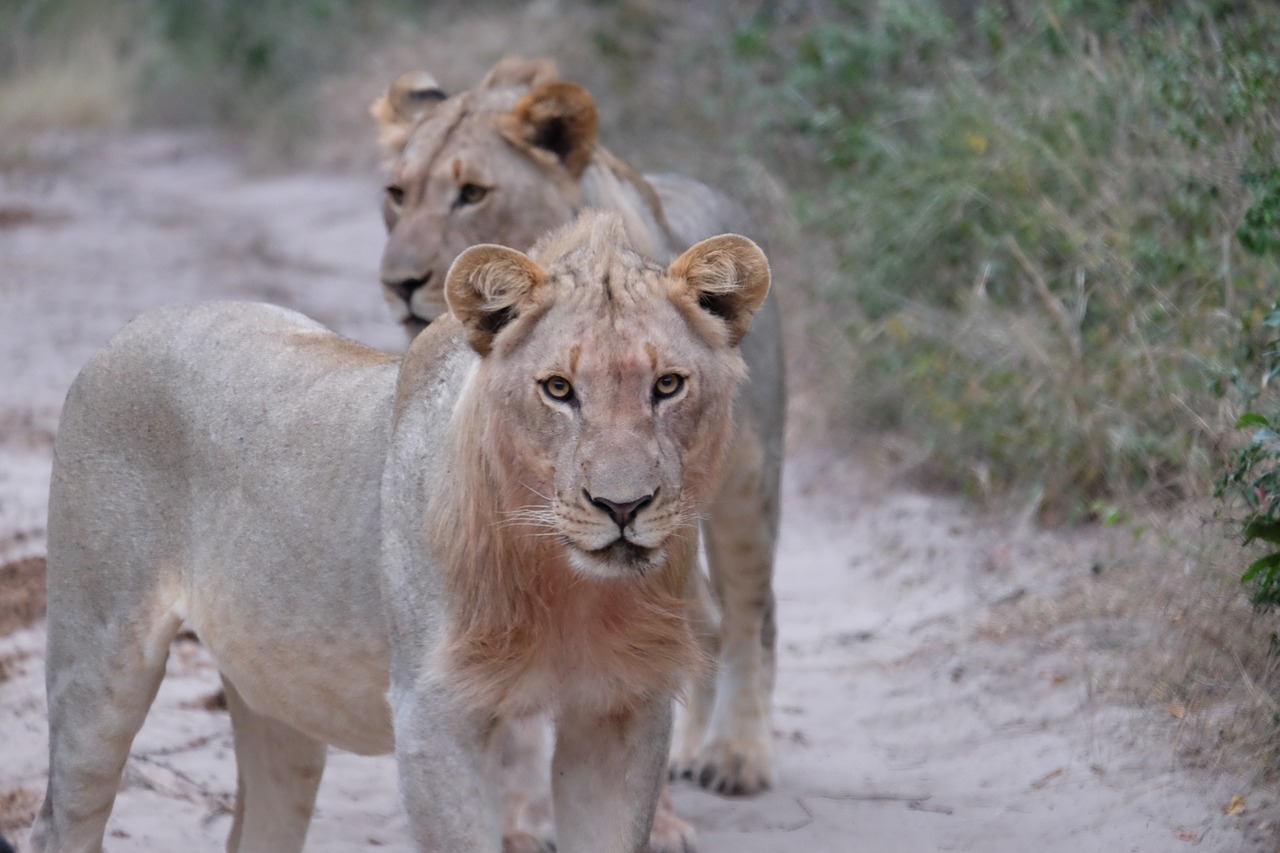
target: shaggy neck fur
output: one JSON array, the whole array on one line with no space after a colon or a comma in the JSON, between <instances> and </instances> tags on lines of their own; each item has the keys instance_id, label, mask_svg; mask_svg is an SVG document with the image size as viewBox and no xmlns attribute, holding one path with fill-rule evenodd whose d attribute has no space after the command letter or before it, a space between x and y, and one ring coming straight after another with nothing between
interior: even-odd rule
<instances>
[{"instance_id":1,"label":"shaggy neck fur","mask_svg":"<svg viewBox=\"0 0 1280 853\"><path fill-rule=\"evenodd\" d=\"M482 401L490 398L482 368L461 402L454 423L485 424L483 429L457 429L454 436L453 470L474 472L443 490L426 532L442 565L449 618L442 663L453 672L459 694L476 707L492 709L500 715L516 715L554 709L569 702L613 710L641 696L675 695L684 677L704 662L690 628L686 587L695 564L696 535L693 527L669 543L665 566L640 578L603 581L583 578L570 568L561 541L543 529L510 522L515 512L540 499L518 482L523 466L510 449L519 445L501 419L486 411Z\"/></svg>"},{"instance_id":2,"label":"shaggy neck fur","mask_svg":"<svg viewBox=\"0 0 1280 853\"><path fill-rule=\"evenodd\" d=\"M675 254L680 247L671 233L657 193L643 176L602 146L597 145L594 154L581 179L583 200L586 205L612 211L621 217L631 246L642 255L653 258L665 258Z\"/></svg>"}]
</instances>

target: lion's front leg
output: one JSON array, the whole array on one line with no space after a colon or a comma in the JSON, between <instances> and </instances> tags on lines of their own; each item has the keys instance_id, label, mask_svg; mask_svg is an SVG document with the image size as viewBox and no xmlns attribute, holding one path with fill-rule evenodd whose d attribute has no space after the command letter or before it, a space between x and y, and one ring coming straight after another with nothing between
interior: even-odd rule
<instances>
[{"instance_id":1,"label":"lion's front leg","mask_svg":"<svg viewBox=\"0 0 1280 853\"><path fill-rule=\"evenodd\" d=\"M550 762L551 750L549 721L540 715L503 722L504 731L496 734L500 745L503 796L504 842L506 853L548 853L555 850L550 783Z\"/></svg>"},{"instance_id":2,"label":"lion's front leg","mask_svg":"<svg viewBox=\"0 0 1280 853\"><path fill-rule=\"evenodd\" d=\"M698 672L686 679L684 695L675 710L674 730L669 763L670 779L693 778L700 767L698 763L701 749L704 742L715 699L715 668L705 672ZM720 654L720 615L718 606L712 595L707 576L702 572L692 572L686 594L695 606L690 609L689 622L709 662L718 662Z\"/></svg>"},{"instance_id":3,"label":"lion's front leg","mask_svg":"<svg viewBox=\"0 0 1280 853\"><path fill-rule=\"evenodd\" d=\"M492 715L465 709L439 685L418 685L394 701L395 751L402 796L416 847L425 853L453 853L457 851L496 853L503 850L500 788L497 783L497 752L493 739L498 727Z\"/></svg>"},{"instance_id":4,"label":"lion's front leg","mask_svg":"<svg viewBox=\"0 0 1280 853\"><path fill-rule=\"evenodd\" d=\"M557 719L556 746L552 765L554 807L558 853L635 853L648 849L651 826L663 779L670 739L671 702L665 698L641 700L631 706L604 715L573 709L562 710Z\"/></svg>"}]
</instances>

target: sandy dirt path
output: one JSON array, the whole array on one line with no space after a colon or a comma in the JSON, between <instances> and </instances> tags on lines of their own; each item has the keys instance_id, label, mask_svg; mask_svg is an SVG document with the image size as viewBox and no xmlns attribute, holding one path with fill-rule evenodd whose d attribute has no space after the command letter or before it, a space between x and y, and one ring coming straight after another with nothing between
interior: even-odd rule
<instances>
[{"instance_id":1,"label":"sandy dirt path","mask_svg":"<svg viewBox=\"0 0 1280 853\"><path fill-rule=\"evenodd\" d=\"M1224 815L1231 784L1179 769L1175 749L1178 721L1158 707L1138 709L1121 702L1113 685L1116 658L1156 636L1139 619L1033 619L1073 584L1089 584L1117 546L1106 534L1049 535L1008 519L979 516L955 502L904 490L861 462L793 447L789 463L777 580L781 638L775 721L779 768L777 789L759 797L733 801L677 785L677 807L699 828L703 853L956 851L1065 853L1077 851L1244 851L1250 818ZM267 300L292 306L363 342L394 349L400 345L374 284L382 236L375 178L312 174L267 178L245 175L234 159L200 137L157 134L102 141L59 142L31 163L0 174L0 566L42 555L51 446L62 397L81 364L130 318L147 308L211 298ZM221 850L229 826L234 770L228 717L210 703L219 686L213 665L196 642L178 641L157 703L136 743L108 831L110 851ZM21 841L43 794L46 754L41 623L0 638L0 832ZM409 849L391 761L333 753L324 778L308 850ZM1253 796L1251 814L1269 805Z\"/></svg>"}]
</instances>

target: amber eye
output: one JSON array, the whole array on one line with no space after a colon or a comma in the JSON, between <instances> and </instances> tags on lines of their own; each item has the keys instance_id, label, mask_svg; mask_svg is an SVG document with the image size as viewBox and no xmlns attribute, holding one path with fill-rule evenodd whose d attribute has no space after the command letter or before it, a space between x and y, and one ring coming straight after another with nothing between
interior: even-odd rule
<instances>
[{"instance_id":1,"label":"amber eye","mask_svg":"<svg viewBox=\"0 0 1280 853\"><path fill-rule=\"evenodd\" d=\"M473 205L484 199L488 192L488 188L474 183L467 183L460 186L458 197L458 204L463 205Z\"/></svg>"},{"instance_id":2,"label":"amber eye","mask_svg":"<svg viewBox=\"0 0 1280 853\"><path fill-rule=\"evenodd\" d=\"M398 206L402 205L405 197L405 192L402 187L395 185L390 185L385 188L387 198L393 205Z\"/></svg>"},{"instance_id":3,"label":"amber eye","mask_svg":"<svg viewBox=\"0 0 1280 853\"><path fill-rule=\"evenodd\" d=\"M541 386L547 397L557 402L568 402L574 398L574 389L570 382L563 377L556 375L541 381Z\"/></svg>"},{"instance_id":4,"label":"amber eye","mask_svg":"<svg viewBox=\"0 0 1280 853\"><path fill-rule=\"evenodd\" d=\"M658 399L665 399L673 397L681 391L684 386L685 378L679 374L669 373L658 378L654 385L654 396Z\"/></svg>"}]
</instances>

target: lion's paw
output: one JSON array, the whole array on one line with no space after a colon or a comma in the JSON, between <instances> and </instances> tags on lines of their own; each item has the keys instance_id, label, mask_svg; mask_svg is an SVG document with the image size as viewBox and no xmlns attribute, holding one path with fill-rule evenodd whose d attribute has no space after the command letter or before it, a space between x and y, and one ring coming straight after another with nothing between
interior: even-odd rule
<instances>
[{"instance_id":1,"label":"lion's paw","mask_svg":"<svg viewBox=\"0 0 1280 853\"><path fill-rule=\"evenodd\" d=\"M743 796L759 793L772 785L771 761L767 749L747 748L745 744L719 740L710 743L702 751L690 774L702 788L727 796Z\"/></svg>"},{"instance_id":2,"label":"lion's paw","mask_svg":"<svg viewBox=\"0 0 1280 853\"><path fill-rule=\"evenodd\" d=\"M665 790L656 811L650 836L649 853L697 853L696 832L693 827L676 814L668 793Z\"/></svg>"},{"instance_id":3,"label":"lion's paw","mask_svg":"<svg viewBox=\"0 0 1280 853\"><path fill-rule=\"evenodd\" d=\"M682 750L677 753L673 752L669 760L668 769L668 776L670 781L681 779L695 779L700 765L697 754L690 750Z\"/></svg>"}]
</instances>

